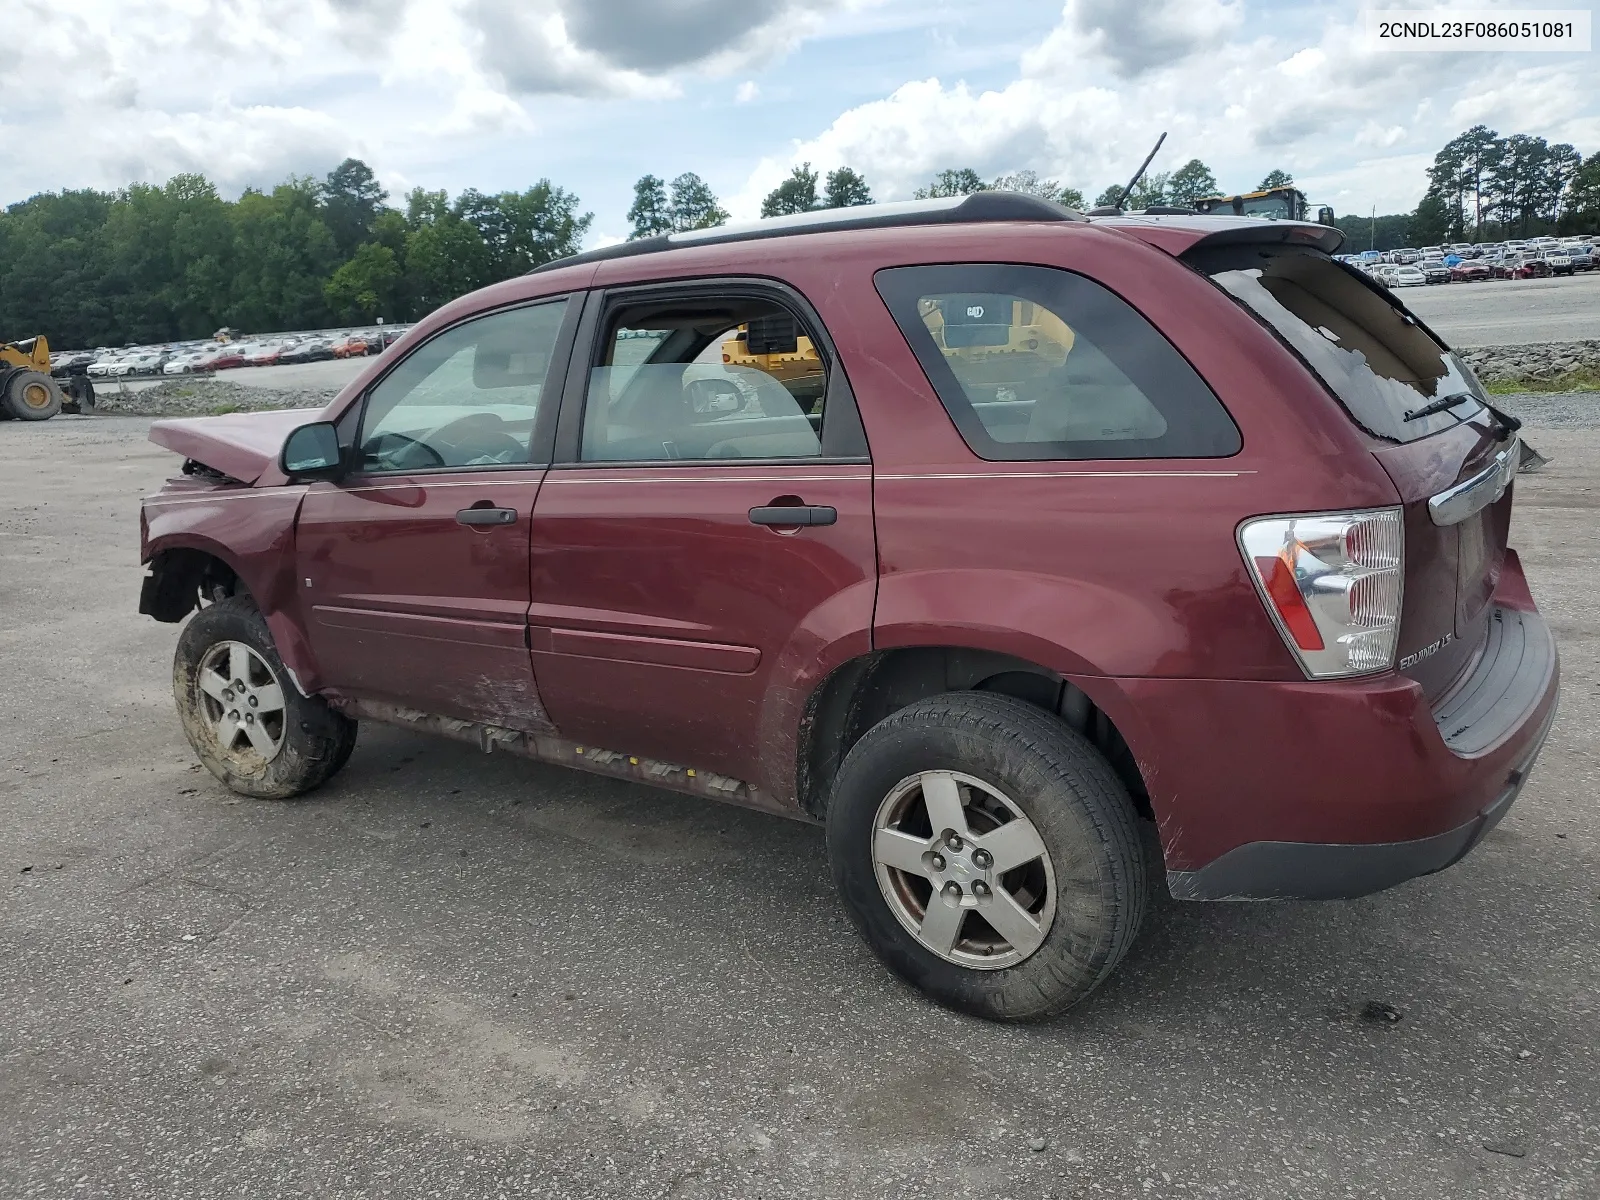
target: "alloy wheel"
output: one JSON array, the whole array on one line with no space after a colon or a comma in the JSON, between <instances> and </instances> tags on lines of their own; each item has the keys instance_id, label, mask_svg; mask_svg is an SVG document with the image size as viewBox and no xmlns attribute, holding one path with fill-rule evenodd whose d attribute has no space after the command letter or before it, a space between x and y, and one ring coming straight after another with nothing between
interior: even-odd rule
<instances>
[{"instance_id":1,"label":"alloy wheel","mask_svg":"<svg viewBox=\"0 0 1600 1200\"><path fill-rule=\"evenodd\" d=\"M945 960L971 969L992 970L1014 966L1031 956L1044 941L1056 914L1057 892L1052 860L1037 829L1016 803L998 789L974 777L953 771L926 771L900 781L881 802L874 820L872 858L879 886L892 913L923 947Z\"/></svg>"},{"instance_id":2,"label":"alloy wheel","mask_svg":"<svg viewBox=\"0 0 1600 1200\"><path fill-rule=\"evenodd\" d=\"M269 763L281 752L284 738L285 698L280 681L261 655L241 641L220 641L207 650L196 675L199 706L225 755L235 758L256 758Z\"/></svg>"}]
</instances>

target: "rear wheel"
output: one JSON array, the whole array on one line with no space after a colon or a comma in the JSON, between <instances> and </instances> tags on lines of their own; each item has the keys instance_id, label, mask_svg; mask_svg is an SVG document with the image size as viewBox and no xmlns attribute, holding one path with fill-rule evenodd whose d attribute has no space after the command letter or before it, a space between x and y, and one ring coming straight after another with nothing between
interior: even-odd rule
<instances>
[{"instance_id":1,"label":"rear wheel","mask_svg":"<svg viewBox=\"0 0 1600 1200\"><path fill-rule=\"evenodd\" d=\"M890 969L944 1005L992 1019L1019 1021L1051 1018L1079 1002L1109 975L1128 949L1142 918L1149 884L1132 802L1109 764L1088 741L1047 712L1005 695L968 692L934 696L891 715L858 740L841 767L828 817L828 848L836 884L857 927Z\"/></svg>"},{"instance_id":2,"label":"rear wheel","mask_svg":"<svg viewBox=\"0 0 1600 1200\"><path fill-rule=\"evenodd\" d=\"M318 787L342 767L355 746L357 723L330 708L322 698L301 696L278 655L264 618L248 596L231 596L201 609L182 631L175 654L173 680L175 701L186 735L204 765L233 791L261 799L289 799Z\"/></svg>"},{"instance_id":3,"label":"rear wheel","mask_svg":"<svg viewBox=\"0 0 1600 1200\"><path fill-rule=\"evenodd\" d=\"M61 412L63 397L60 387L50 376L34 370L22 370L13 375L6 386L4 398L0 398L10 415L22 420L46 420Z\"/></svg>"}]
</instances>

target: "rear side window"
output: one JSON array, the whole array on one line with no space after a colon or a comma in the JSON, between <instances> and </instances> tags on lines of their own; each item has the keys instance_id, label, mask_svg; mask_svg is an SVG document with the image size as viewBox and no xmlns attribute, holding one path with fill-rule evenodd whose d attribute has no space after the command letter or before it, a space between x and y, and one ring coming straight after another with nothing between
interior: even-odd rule
<instances>
[{"instance_id":1,"label":"rear side window","mask_svg":"<svg viewBox=\"0 0 1600 1200\"><path fill-rule=\"evenodd\" d=\"M1047 267L1000 264L964 264L885 269L875 276L876 285L955 425L975 455L990 461L1229 456L1241 449L1239 432L1219 401L1182 356L1138 312L1108 290L1077 274Z\"/></svg>"},{"instance_id":2,"label":"rear side window","mask_svg":"<svg viewBox=\"0 0 1600 1200\"><path fill-rule=\"evenodd\" d=\"M1323 381L1359 425L1376 436L1404 443L1446 429L1480 410L1481 388L1465 364L1436 339L1395 298L1351 268L1314 249L1277 245L1233 245L1203 250L1185 257L1280 336Z\"/></svg>"},{"instance_id":3,"label":"rear side window","mask_svg":"<svg viewBox=\"0 0 1600 1200\"><path fill-rule=\"evenodd\" d=\"M804 322L786 307L763 297L720 293L713 288L690 297L624 306L615 310L589 378L581 443L581 460L593 462L815 458L823 455L824 402L827 389L827 366Z\"/></svg>"}]
</instances>

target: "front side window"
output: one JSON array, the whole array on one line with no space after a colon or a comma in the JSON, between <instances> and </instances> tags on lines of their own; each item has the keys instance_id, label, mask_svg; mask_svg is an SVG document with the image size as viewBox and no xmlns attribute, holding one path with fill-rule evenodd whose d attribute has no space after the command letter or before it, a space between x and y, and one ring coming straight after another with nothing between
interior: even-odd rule
<instances>
[{"instance_id":1,"label":"front side window","mask_svg":"<svg viewBox=\"0 0 1600 1200\"><path fill-rule=\"evenodd\" d=\"M420 470L434 468L526 464L534 426L544 394L550 365L568 302L561 300L485 315L447 330L416 348L372 389L363 414L359 442L362 470L372 472Z\"/></svg>"},{"instance_id":2,"label":"front side window","mask_svg":"<svg viewBox=\"0 0 1600 1200\"><path fill-rule=\"evenodd\" d=\"M827 373L823 358L803 321L786 307L766 298L709 296L623 307L612 313L588 381L580 457L590 462L807 458L820 455Z\"/></svg>"},{"instance_id":3,"label":"front side window","mask_svg":"<svg viewBox=\"0 0 1600 1200\"><path fill-rule=\"evenodd\" d=\"M878 272L876 285L960 433L976 455L989 460L1223 457L1240 450L1239 432L1216 397L1177 351L1135 310L1099 284L1068 271L1038 266L978 264L895 268Z\"/></svg>"}]
</instances>

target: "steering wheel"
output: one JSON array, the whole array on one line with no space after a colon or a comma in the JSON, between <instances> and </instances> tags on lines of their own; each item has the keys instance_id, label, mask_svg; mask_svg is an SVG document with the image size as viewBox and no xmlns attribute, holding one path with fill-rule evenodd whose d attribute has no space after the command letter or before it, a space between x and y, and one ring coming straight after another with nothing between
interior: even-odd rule
<instances>
[{"instance_id":1,"label":"steering wheel","mask_svg":"<svg viewBox=\"0 0 1600 1200\"><path fill-rule=\"evenodd\" d=\"M431 445L406 434L395 432L385 432L364 447L363 454L377 458L386 468L399 470L447 466L444 457ZM425 460L420 462L404 461L414 453L419 453ZM394 448L390 448L390 443L399 443Z\"/></svg>"},{"instance_id":2,"label":"steering wheel","mask_svg":"<svg viewBox=\"0 0 1600 1200\"><path fill-rule=\"evenodd\" d=\"M504 421L495 413L473 413L453 421L431 435L433 440L456 452L456 458L468 461L487 459L515 463L526 459L528 446L504 429Z\"/></svg>"}]
</instances>

